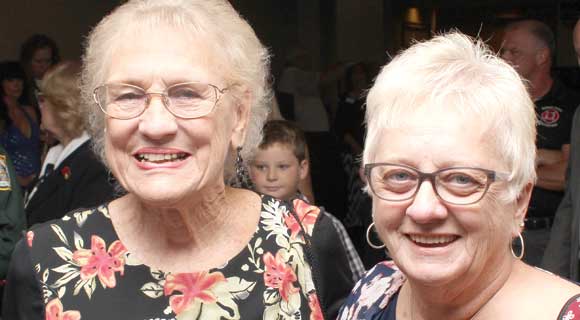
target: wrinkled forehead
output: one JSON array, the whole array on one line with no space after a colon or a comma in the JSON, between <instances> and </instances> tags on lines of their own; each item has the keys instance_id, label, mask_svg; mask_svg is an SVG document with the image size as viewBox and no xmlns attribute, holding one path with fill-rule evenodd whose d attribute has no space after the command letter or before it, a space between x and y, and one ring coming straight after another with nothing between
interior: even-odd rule
<instances>
[{"instance_id":1,"label":"wrinkled forehead","mask_svg":"<svg viewBox=\"0 0 580 320\"><path fill-rule=\"evenodd\" d=\"M460 166L473 165L485 167L491 167L490 163L500 163L502 159L498 152L498 147L491 131L487 128L487 124L478 122L471 114L458 112L452 109L433 110L433 112L423 109L408 113L406 117L389 126L379 128L377 139L371 147L373 148L371 162L394 162L402 161L408 164L417 164L426 159L440 166Z\"/></svg>"},{"instance_id":2,"label":"wrinkled forehead","mask_svg":"<svg viewBox=\"0 0 580 320\"><path fill-rule=\"evenodd\" d=\"M545 46L531 31L524 27L515 27L517 28L507 29L505 32L502 45L507 49L511 49L515 48L522 49L534 50Z\"/></svg>"},{"instance_id":3,"label":"wrinkled forehead","mask_svg":"<svg viewBox=\"0 0 580 320\"><path fill-rule=\"evenodd\" d=\"M221 78L229 73L223 71L229 70L226 60L216 46L212 35L198 32L194 29L165 24L156 25L146 24L142 26L135 24L129 24L108 41L109 50L101 62L104 78L100 80L103 84L113 72L112 68L118 68L119 57L134 56L134 62L138 65L138 60L146 58L152 61L158 61L157 66L149 65L148 68L162 68L173 63L175 59L188 60L189 64L205 66L212 74L212 79ZM186 81L189 75L184 75ZM130 57L124 61L131 61Z\"/></svg>"},{"instance_id":4,"label":"wrinkled forehead","mask_svg":"<svg viewBox=\"0 0 580 320\"><path fill-rule=\"evenodd\" d=\"M439 101L433 100L415 101L416 105L412 107L386 108L380 116L381 119L370 124L369 131L373 131L376 139L373 144L367 146L371 148L370 153L376 157L377 147L390 142L389 132L398 132L397 137L412 139L431 139L436 143L437 136L452 132L459 134L464 133L473 139L472 144L480 144L486 141L495 141L495 134L498 123L491 114L486 114L482 108L469 108L461 104L465 101L443 99L445 100Z\"/></svg>"}]
</instances>

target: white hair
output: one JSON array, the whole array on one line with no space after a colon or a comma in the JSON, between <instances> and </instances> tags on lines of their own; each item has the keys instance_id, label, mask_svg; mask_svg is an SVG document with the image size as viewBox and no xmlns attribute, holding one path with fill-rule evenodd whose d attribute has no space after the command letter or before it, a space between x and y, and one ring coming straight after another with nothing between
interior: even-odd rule
<instances>
[{"instance_id":1,"label":"white hair","mask_svg":"<svg viewBox=\"0 0 580 320\"><path fill-rule=\"evenodd\" d=\"M533 103L521 78L511 66L498 57L480 40L476 40L457 32L451 32L414 45L400 54L382 69L367 97L366 114L367 134L363 156L364 165L374 161L376 149L381 141L383 129L399 127L405 116L420 111L429 111L421 114L453 112L457 112L469 121L478 122L485 128L501 159L509 171L509 188L504 200L511 201L515 199L527 183L536 181L535 158L536 118Z\"/></svg>"},{"instance_id":2,"label":"white hair","mask_svg":"<svg viewBox=\"0 0 580 320\"><path fill-rule=\"evenodd\" d=\"M104 115L93 100L93 90L105 82L111 61L116 51L124 42L130 41L128 36L137 32L142 33L162 27L172 29L186 36L192 36L200 43L209 48L219 65L218 72L230 83L241 84L248 88L251 95L252 106L245 140L242 151L243 158L249 158L251 153L261 140L261 130L269 111L271 92L269 84L269 53L259 40L251 27L234 9L226 0L132 0L117 8L100 22L89 35L83 60L83 67L81 84L83 104L86 109L87 121L93 139L94 149L106 164L104 146Z\"/></svg>"}]
</instances>

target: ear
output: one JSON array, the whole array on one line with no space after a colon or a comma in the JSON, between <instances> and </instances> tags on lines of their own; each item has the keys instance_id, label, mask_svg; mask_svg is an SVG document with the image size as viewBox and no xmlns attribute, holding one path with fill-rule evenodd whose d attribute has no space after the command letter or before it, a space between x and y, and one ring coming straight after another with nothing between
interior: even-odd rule
<instances>
[{"instance_id":1,"label":"ear","mask_svg":"<svg viewBox=\"0 0 580 320\"><path fill-rule=\"evenodd\" d=\"M537 65L541 65L545 64L549 61L550 57L550 53L548 48L544 47L544 48L539 49L537 53L536 54L536 63Z\"/></svg>"},{"instance_id":2,"label":"ear","mask_svg":"<svg viewBox=\"0 0 580 320\"><path fill-rule=\"evenodd\" d=\"M234 149L243 146L245 139L246 135L251 112L252 100L252 96L250 92L247 88L243 87L242 94L234 100L233 111L234 124L232 134L231 142Z\"/></svg>"},{"instance_id":3,"label":"ear","mask_svg":"<svg viewBox=\"0 0 580 320\"><path fill-rule=\"evenodd\" d=\"M300 180L304 180L308 175L309 171L309 162L307 159L303 159L305 160L300 161L299 166L299 170Z\"/></svg>"},{"instance_id":4,"label":"ear","mask_svg":"<svg viewBox=\"0 0 580 320\"><path fill-rule=\"evenodd\" d=\"M528 182L521 191L516 200L515 207L516 205L516 211L514 217L514 221L517 223L516 227L518 232L522 232L522 226L520 225L524 220L526 216L533 187L533 184Z\"/></svg>"}]
</instances>

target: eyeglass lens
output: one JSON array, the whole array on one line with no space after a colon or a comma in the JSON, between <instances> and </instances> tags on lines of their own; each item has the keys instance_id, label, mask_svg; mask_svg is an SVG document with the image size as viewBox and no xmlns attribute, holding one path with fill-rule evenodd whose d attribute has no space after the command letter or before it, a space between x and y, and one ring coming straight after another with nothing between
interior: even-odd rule
<instances>
[{"instance_id":1,"label":"eyeglass lens","mask_svg":"<svg viewBox=\"0 0 580 320\"><path fill-rule=\"evenodd\" d=\"M209 113L217 102L217 98L218 92L217 88L207 84L199 83L185 83L168 87L163 93L148 93L143 89L136 86L121 84L110 84L99 87L95 91L95 99L104 112L115 118L127 119L135 117L143 113L149 104L153 95L160 95L165 105L174 115L186 118L195 118L203 116Z\"/></svg>"}]
</instances>

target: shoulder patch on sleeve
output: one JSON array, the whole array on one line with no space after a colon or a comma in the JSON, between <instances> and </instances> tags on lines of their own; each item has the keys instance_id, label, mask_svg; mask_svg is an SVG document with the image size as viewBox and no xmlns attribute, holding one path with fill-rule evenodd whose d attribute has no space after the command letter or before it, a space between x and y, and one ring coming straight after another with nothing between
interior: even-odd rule
<instances>
[{"instance_id":1,"label":"shoulder patch on sleeve","mask_svg":"<svg viewBox=\"0 0 580 320\"><path fill-rule=\"evenodd\" d=\"M7 191L11 190L11 178L9 173L8 168L7 160L5 155L0 155L0 191Z\"/></svg>"}]
</instances>

